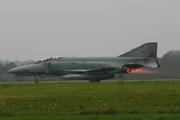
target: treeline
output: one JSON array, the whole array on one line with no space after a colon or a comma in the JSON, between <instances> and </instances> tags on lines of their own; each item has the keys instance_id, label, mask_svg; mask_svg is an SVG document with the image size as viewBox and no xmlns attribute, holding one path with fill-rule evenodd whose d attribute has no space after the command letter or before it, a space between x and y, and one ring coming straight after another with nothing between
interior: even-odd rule
<instances>
[{"instance_id":1,"label":"treeline","mask_svg":"<svg viewBox=\"0 0 180 120\"><path fill-rule=\"evenodd\" d=\"M160 60L159 63L160 61L161 66L158 70L165 76L163 77L170 78L180 78L180 50L176 50L178 51L170 51L165 54Z\"/></svg>"},{"instance_id":2,"label":"treeline","mask_svg":"<svg viewBox=\"0 0 180 120\"><path fill-rule=\"evenodd\" d=\"M4 66L1 62L0 65L0 80L9 80L14 79L14 75L8 74L7 72L8 70L17 66L14 62L9 62L11 63L5 63Z\"/></svg>"},{"instance_id":3,"label":"treeline","mask_svg":"<svg viewBox=\"0 0 180 120\"><path fill-rule=\"evenodd\" d=\"M153 71L153 74L148 74L142 73L144 74L139 73L133 74L135 73L125 74L124 77L126 79L138 79L151 78L168 79L179 79L180 77L180 50L172 50L174 51L170 51L165 54L164 55L161 59L160 57L158 61L161 67L155 69L151 69L147 68L146 69ZM15 77L14 75L7 73L8 70L15 67L20 65L21 64L26 64L28 63L26 60L26 62L14 61L16 62L1 63L0 64L0 80L20 80L27 79L27 77ZM56 78L46 78L49 79L58 79ZM28 79L33 79L32 77L30 78L28 76ZM30 61L29 63L31 62L33 62L34 61Z\"/></svg>"}]
</instances>

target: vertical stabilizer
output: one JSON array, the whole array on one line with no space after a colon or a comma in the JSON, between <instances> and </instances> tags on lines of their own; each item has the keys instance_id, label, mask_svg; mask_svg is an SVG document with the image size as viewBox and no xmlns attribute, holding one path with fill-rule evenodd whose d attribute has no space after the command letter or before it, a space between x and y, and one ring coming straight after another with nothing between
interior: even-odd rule
<instances>
[{"instance_id":1,"label":"vertical stabilizer","mask_svg":"<svg viewBox=\"0 0 180 120\"><path fill-rule=\"evenodd\" d=\"M157 42L149 42L151 43L146 43L134 49L133 49L130 51L118 56L119 57L144 57L153 58L157 58Z\"/></svg>"}]
</instances>

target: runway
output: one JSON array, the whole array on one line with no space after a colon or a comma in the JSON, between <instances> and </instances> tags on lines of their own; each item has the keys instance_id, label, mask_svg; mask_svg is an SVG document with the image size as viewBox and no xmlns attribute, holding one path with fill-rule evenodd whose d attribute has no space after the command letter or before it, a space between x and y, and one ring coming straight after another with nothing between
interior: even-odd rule
<instances>
[{"instance_id":1,"label":"runway","mask_svg":"<svg viewBox=\"0 0 180 120\"><path fill-rule=\"evenodd\" d=\"M131 80L133 79L129 80L119 81L112 79L114 80L103 80L100 82L118 82L116 83L121 82L119 83L127 82L131 82L146 81L179 81L180 79L146 79L142 80L144 79L141 79L137 80L139 79ZM51 80L53 81L47 80L39 80L39 83L37 84L50 84L63 83L78 82L76 83L85 82L89 83L89 81L87 80ZM32 80L25 80L21 81L3 81L1 82L0 80L0 84L34 84L36 83Z\"/></svg>"},{"instance_id":2,"label":"runway","mask_svg":"<svg viewBox=\"0 0 180 120\"><path fill-rule=\"evenodd\" d=\"M23 80L25 81L10 81L0 82L0 84L35 84L35 81L27 81ZM39 84L53 84L58 83L71 82L89 82L87 81L64 81L61 80L57 81L39 81L38 85Z\"/></svg>"},{"instance_id":3,"label":"runway","mask_svg":"<svg viewBox=\"0 0 180 120\"><path fill-rule=\"evenodd\" d=\"M51 81L43 81L39 80L39 83L36 84L49 84L64 83L73 83L73 82L77 83L81 83L81 82L85 83L85 82L89 83L89 81L87 80L59 80L53 81L55 80ZM35 81L28 81L30 80L26 81L25 80L23 81L8 81L0 82L0 84L35 84ZM103 80L100 82L117 82L117 80Z\"/></svg>"}]
</instances>

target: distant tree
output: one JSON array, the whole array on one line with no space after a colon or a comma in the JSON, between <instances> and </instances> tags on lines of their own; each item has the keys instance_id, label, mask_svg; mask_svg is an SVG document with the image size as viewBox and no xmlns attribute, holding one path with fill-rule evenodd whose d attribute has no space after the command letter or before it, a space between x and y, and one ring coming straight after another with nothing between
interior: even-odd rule
<instances>
[{"instance_id":1,"label":"distant tree","mask_svg":"<svg viewBox=\"0 0 180 120\"><path fill-rule=\"evenodd\" d=\"M7 63L4 65L3 66L1 62L0 65L0 80L14 79L14 75L8 74L7 71L12 68L16 67L15 63L13 62L9 63Z\"/></svg>"},{"instance_id":2,"label":"distant tree","mask_svg":"<svg viewBox=\"0 0 180 120\"><path fill-rule=\"evenodd\" d=\"M9 63L6 63L5 66L4 66L6 71L7 71L12 68L17 67L17 65L13 62Z\"/></svg>"},{"instance_id":3,"label":"distant tree","mask_svg":"<svg viewBox=\"0 0 180 120\"><path fill-rule=\"evenodd\" d=\"M0 63L0 74L1 76L4 72L4 65L3 67L2 63Z\"/></svg>"},{"instance_id":4,"label":"distant tree","mask_svg":"<svg viewBox=\"0 0 180 120\"><path fill-rule=\"evenodd\" d=\"M163 71L167 74L172 78L180 78L180 50L174 51L175 50L171 51L170 51L165 54L164 55L161 59L161 71Z\"/></svg>"}]
</instances>

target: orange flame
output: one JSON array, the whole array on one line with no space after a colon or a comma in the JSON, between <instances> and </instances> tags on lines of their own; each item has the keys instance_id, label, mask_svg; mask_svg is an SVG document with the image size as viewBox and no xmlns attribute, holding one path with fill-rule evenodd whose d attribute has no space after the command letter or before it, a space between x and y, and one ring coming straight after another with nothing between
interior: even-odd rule
<instances>
[{"instance_id":1,"label":"orange flame","mask_svg":"<svg viewBox=\"0 0 180 120\"><path fill-rule=\"evenodd\" d=\"M127 68L127 71L128 73L136 70L135 68Z\"/></svg>"},{"instance_id":2,"label":"orange flame","mask_svg":"<svg viewBox=\"0 0 180 120\"><path fill-rule=\"evenodd\" d=\"M128 68L127 71L129 73L133 73L146 74L152 74L157 73L155 71L141 68L137 69L133 68Z\"/></svg>"}]
</instances>

